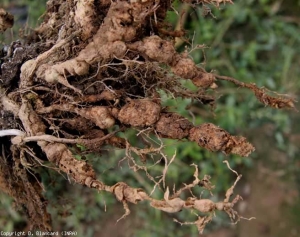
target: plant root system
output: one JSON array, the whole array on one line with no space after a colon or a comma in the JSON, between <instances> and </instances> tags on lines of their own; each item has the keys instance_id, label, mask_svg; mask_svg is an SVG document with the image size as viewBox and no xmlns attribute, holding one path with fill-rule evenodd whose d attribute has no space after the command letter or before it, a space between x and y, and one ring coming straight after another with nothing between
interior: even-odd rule
<instances>
[{"instance_id":1,"label":"plant root system","mask_svg":"<svg viewBox=\"0 0 300 237\"><path fill-rule=\"evenodd\" d=\"M180 224L195 224L201 234L207 223L212 220L215 210L225 211L234 222L241 218L232 208L242 197L236 196L233 200L229 200L236 183L228 190L223 201L215 203L208 199L190 197L184 200L180 196L182 192L201 186L210 192L214 189L207 176L199 180L197 166L195 166L194 181L171 194L165 183L165 178L168 168L175 156L170 161L163 153L163 138L176 139L187 139L210 151L249 156L255 149L244 137L231 135L226 131L211 123L195 125L181 115L162 106L160 92L164 91L170 98L191 98L201 104L215 104L215 98L210 94L219 80L225 80L253 91L258 100L267 106L278 108L294 108L293 100L282 96L271 97L266 90L234 79L213 74L197 66L187 53L178 53L174 48L175 37L182 35L169 30L165 22L167 11L172 9L172 1L146 0L85 0L73 1L49 0L43 23L22 41L13 42L4 56L0 58L1 69L0 74L1 111L0 124L1 131L0 142L0 188L14 198L17 205L23 208L28 217L32 229L37 228L47 230L51 230L51 218L46 209L47 203L42 194L42 186L38 172L31 169L48 162L50 168L67 175L76 183L95 189L112 193L124 205L125 213L120 220L130 213L128 203L136 204L141 201L148 201L153 208L168 212L177 212L183 209L192 209L207 215L199 218L194 222L186 222ZM124 149L128 163L133 171L143 170L154 185L154 189L165 190L163 200L157 200L140 188L134 188L121 181L111 186L104 184L97 175L89 161L75 159L72 149L79 143L91 152L98 152L103 145ZM153 145L137 148L119 134L131 128L140 129L139 135L156 136L162 143L159 147ZM147 166L147 158L157 155L166 161L162 177L158 179L151 176ZM0 8L0 31L4 31L7 27L11 27L13 21L10 15ZM222 3L233 3L229 0L210 0L192 1L182 0L194 5L206 3L218 6ZM180 80L190 80L199 89L192 91L183 87ZM142 165L138 162L137 157L142 161Z\"/></svg>"}]
</instances>

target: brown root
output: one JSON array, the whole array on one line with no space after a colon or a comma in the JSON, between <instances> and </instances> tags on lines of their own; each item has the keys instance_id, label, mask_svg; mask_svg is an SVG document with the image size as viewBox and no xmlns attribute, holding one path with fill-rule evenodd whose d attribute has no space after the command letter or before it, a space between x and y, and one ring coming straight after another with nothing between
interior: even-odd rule
<instances>
[{"instance_id":1,"label":"brown root","mask_svg":"<svg viewBox=\"0 0 300 237\"><path fill-rule=\"evenodd\" d=\"M18 209L23 210L26 214L28 218L29 222L29 226L32 230L36 228L50 231L52 229L51 224L51 217L47 210L47 200L44 199L43 194L42 185L34 175L33 173L28 173L26 169L21 163L20 157L24 157L25 155L23 151L18 149L17 147L13 146L12 148L11 157L13 160L13 164L11 167L8 161L7 157L0 156L0 190L13 198ZM3 145L0 153L5 154L4 147Z\"/></svg>"},{"instance_id":2,"label":"brown root","mask_svg":"<svg viewBox=\"0 0 300 237\"><path fill-rule=\"evenodd\" d=\"M166 64L171 66L172 72L178 76L185 79L191 79L194 84L199 87L205 89L213 85L215 78L213 74L207 73L202 69L196 66L193 60L189 58L184 54L178 54L175 50L174 46L169 41L164 40L157 36L150 36L142 41L131 44L127 44L129 49L138 51L141 54L148 59L151 60Z\"/></svg>"},{"instance_id":3,"label":"brown root","mask_svg":"<svg viewBox=\"0 0 300 237\"><path fill-rule=\"evenodd\" d=\"M196 142L200 146L205 148L211 151L223 151L226 155L231 153L236 154L243 156L247 156L255 150L251 144L247 142L245 138L232 136L226 131L211 123L206 123L208 124L203 124L197 127L195 127L190 130L189 139Z\"/></svg>"},{"instance_id":4,"label":"brown root","mask_svg":"<svg viewBox=\"0 0 300 237\"><path fill-rule=\"evenodd\" d=\"M190 129L193 127L192 123L185 118L175 113L161 113L160 118L157 122L155 128L158 133L163 137L175 139L182 139L188 137Z\"/></svg>"},{"instance_id":5,"label":"brown root","mask_svg":"<svg viewBox=\"0 0 300 237\"><path fill-rule=\"evenodd\" d=\"M267 93L271 91L264 88L260 88L258 87L254 84L249 84L241 82L235 79L230 77L224 76L215 75L215 77L221 80L224 80L232 82L237 85L242 87L247 88L254 92L255 95L258 100L266 106L270 106L270 107L278 109L287 108L296 109L294 103L297 101L294 99L274 92L272 93L277 95L276 97L272 96Z\"/></svg>"},{"instance_id":6,"label":"brown root","mask_svg":"<svg viewBox=\"0 0 300 237\"><path fill-rule=\"evenodd\" d=\"M9 28L13 28L12 27L14 23L14 19L13 15L12 15L4 10L3 8L0 8L0 32L4 32L5 31Z\"/></svg>"},{"instance_id":7,"label":"brown root","mask_svg":"<svg viewBox=\"0 0 300 237\"><path fill-rule=\"evenodd\" d=\"M131 100L126 105L122 107L118 115L118 118L120 121L122 123L136 127L148 126L152 125L157 122L159 118L161 109L160 105L156 103L149 100Z\"/></svg>"}]
</instances>

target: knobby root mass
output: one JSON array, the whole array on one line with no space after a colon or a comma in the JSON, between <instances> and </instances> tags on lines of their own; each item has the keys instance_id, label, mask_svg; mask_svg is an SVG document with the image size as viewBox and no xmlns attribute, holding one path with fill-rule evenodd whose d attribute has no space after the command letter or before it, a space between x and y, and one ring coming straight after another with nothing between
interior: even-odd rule
<instances>
[{"instance_id":1,"label":"knobby root mass","mask_svg":"<svg viewBox=\"0 0 300 237\"><path fill-rule=\"evenodd\" d=\"M67 174L75 182L97 190L110 192L123 204L125 211L124 217L130 213L128 203L136 204L146 199L152 207L167 212L177 212L183 209L193 209L206 214L193 222L178 223L197 225L200 234L207 223L211 222L215 210L225 211L234 222L241 218L232 207L242 198L237 195L232 201L230 198L236 183L242 177L238 175L235 183L227 192L224 201L215 203L208 199L200 199L193 196L184 200L179 196L183 192L200 186L212 192L213 188L207 176L199 180L197 166L195 166L194 181L171 194L164 182L168 167L175 157L170 160L163 154L163 144L158 148L154 144L140 148L136 147L126 139L122 138L120 134L131 128L139 129L141 134L151 134L159 138L180 139L187 139L210 151L247 156L255 149L244 137L231 135L223 129L211 123L195 125L179 114L162 106L161 90L171 97L191 98L201 104L214 104L215 98L209 91L215 89L219 80L225 80L253 91L258 100L267 106L278 108L294 108L293 100L279 95L271 96L268 90L249 84L243 83L235 79L210 73L197 66L186 52L178 53L174 47L175 37L183 37L184 31L173 31L165 21L167 11L172 10L172 1L146 0L71 0L67 1L49 0L47 4L47 10L42 23L21 41L12 42L8 49L1 51L0 89L1 99L0 138L1 142L0 177L0 188L15 199L16 203L26 211L32 229L51 230L51 218L46 209L47 205L37 173L33 174L32 167L41 166L45 167L44 163L49 162L51 168ZM91 164L86 161L76 159L71 151L78 144L82 145L90 152L97 152L105 145L124 150L133 171L143 170L154 184L154 188L164 189L164 197L161 201L153 198L142 189L131 187L121 181L111 187L100 181ZM150 175L145 161L154 154L164 158L166 164L162 177L158 180ZM0 31L4 31L13 25L13 16L0 8ZM182 2L195 5L211 4L217 7L222 3L233 3L229 0L205 0L193 1L183 0ZM198 89L193 92L182 86L181 80L190 80ZM140 157L142 165L135 158Z\"/></svg>"}]
</instances>

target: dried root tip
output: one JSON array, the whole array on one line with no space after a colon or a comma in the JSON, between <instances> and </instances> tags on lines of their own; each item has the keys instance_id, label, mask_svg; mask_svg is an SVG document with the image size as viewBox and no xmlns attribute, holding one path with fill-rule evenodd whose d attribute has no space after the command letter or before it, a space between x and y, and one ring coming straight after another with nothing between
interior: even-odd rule
<instances>
[{"instance_id":1,"label":"dried root tip","mask_svg":"<svg viewBox=\"0 0 300 237\"><path fill-rule=\"evenodd\" d=\"M294 105L295 99L291 98L290 98L285 95L278 94L270 91L265 88L261 88L257 87L254 83L250 84L242 82L239 81L234 78L225 76L221 76L214 74L215 77L220 80L224 80L229 81L240 87L247 88L254 92L255 95L258 100L266 106L270 106L270 107L278 109L285 108L291 108L297 110ZM272 96L269 95L268 92L278 95L276 97Z\"/></svg>"},{"instance_id":2,"label":"dried root tip","mask_svg":"<svg viewBox=\"0 0 300 237\"><path fill-rule=\"evenodd\" d=\"M188 137L190 129L193 127L192 123L185 118L175 113L161 113L160 118L156 124L156 131L163 137L175 139L182 139Z\"/></svg>"},{"instance_id":3,"label":"dried root tip","mask_svg":"<svg viewBox=\"0 0 300 237\"><path fill-rule=\"evenodd\" d=\"M121 109L118 115L118 118L120 121L122 123L136 127L141 127L150 126L157 122L159 118L161 109L160 105L149 100L131 100L131 101L121 108Z\"/></svg>"},{"instance_id":4,"label":"dried root tip","mask_svg":"<svg viewBox=\"0 0 300 237\"><path fill-rule=\"evenodd\" d=\"M200 146L205 148L211 151L223 151L226 155L231 153L236 154L243 156L247 156L255 150L253 146L249 143L248 143L244 137L238 137L232 136L226 131L211 123L207 123L191 129L189 135L189 139L196 142Z\"/></svg>"},{"instance_id":5,"label":"dried root tip","mask_svg":"<svg viewBox=\"0 0 300 237\"><path fill-rule=\"evenodd\" d=\"M260 102L267 106L269 106L273 108L279 109L283 108L287 108L296 109L294 104L295 100L291 98L283 97L273 97L267 94L264 89L257 88L255 91L253 88L255 95Z\"/></svg>"}]
</instances>

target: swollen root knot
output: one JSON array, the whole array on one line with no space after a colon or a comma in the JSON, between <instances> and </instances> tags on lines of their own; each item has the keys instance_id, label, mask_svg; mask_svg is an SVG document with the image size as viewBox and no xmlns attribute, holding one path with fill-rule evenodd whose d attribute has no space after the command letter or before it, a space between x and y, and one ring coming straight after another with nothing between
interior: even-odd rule
<instances>
[{"instance_id":1,"label":"swollen root knot","mask_svg":"<svg viewBox=\"0 0 300 237\"><path fill-rule=\"evenodd\" d=\"M221 128L211 123L206 123L196 127L195 127L190 130L189 136L189 140L197 142L198 145L207 149L211 151L223 151L226 155L231 153L236 154L243 156L247 156L252 153L255 149L252 144L251 144L243 137L232 136L228 132Z\"/></svg>"},{"instance_id":2,"label":"swollen root knot","mask_svg":"<svg viewBox=\"0 0 300 237\"><path fill-rule=\"evenodd\" d=\"M115 195L118 201L124 202L122 201L130 202L135 204L139 202L140 201L147 199L148 195L142 190L144 189L137 188L133 188L129 186L125 183L121 182L119 182L112 187L112 191Z\"/></svg>"},{"instance_id":3,"label":"swollen root knot","mask_svg":"<svg viewBox=\"0 0 300 237\"><path fill-rule=\"evenodd\" d=\"M140 127L154 125L152 124L156 123L159 118L161 109L160 105L150 100L132 100L124 106L121 109L118 115L118 118L122 123L132 125L130 126Z\"/></svg>"}]
</instances>

